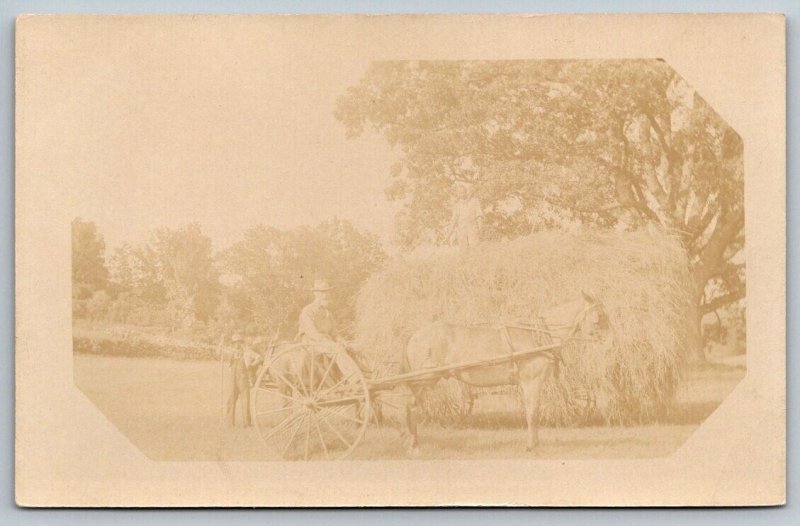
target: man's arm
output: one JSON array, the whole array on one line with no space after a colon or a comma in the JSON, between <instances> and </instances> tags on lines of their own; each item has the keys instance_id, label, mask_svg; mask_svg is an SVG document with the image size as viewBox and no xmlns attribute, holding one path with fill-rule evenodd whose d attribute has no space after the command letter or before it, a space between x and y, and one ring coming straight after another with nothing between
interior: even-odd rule
<instances>
[{"instance_id":1,"label":"man's arm","mask_svg":"<svg viewBox=\"0 0 800 526\"><path fill-rule=\"evenodd\" d=\"M222 346L218 348L218 353L222 359L229 360L235 357L236 350L226 346Z\"/></svg>"},{"instance_id":2,"label":"man's arm","mask_svg":"<svg viewBox=\"0 0 800 526\"><path fill-rule=\"evenodd\" d=\"M256 352L251 349L246 349L244 353L244 361L247 368L252 367L262 361L262 356Z\"/></svg>"}]
</instances>

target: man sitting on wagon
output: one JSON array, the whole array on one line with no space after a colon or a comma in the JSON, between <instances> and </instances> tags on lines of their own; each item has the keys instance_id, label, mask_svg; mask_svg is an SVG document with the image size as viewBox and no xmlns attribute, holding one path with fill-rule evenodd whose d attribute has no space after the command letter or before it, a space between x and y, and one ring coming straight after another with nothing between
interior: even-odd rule
<instances>
[{"instance_id":1,"label":"man sitting on wagon","mask_svg":"<svg viewBox=\"0 0 800 526\"><path fill-rule=\"evenodd\" d=\"M334 356L340 353L349 356L344 341L337 334L335 319L329 309L329 292L332 288L325 279L316 279L312 290L315 299L303 308L300 314L298 324L299 329L297 339L303 343L316 344L325 348ZM351 372L345 370L350 362L349 360L336 360L341 372L349 374Z\"/></svg>"},{"instance_id":2,"label":"man sitting on wagon","mask_svg":"<svg viewBox=\"0 0 800 526\"><path fill-rule=\"evenodd\" d=\"M326 280L316 279L312 291L315 299L303 308L300 314L299 321L298 339L305 343L325 343L332 344L336 342L336 329L333 316L329 309L329 300L328 293L332 288Z\"/></svg>"}]
</instances>

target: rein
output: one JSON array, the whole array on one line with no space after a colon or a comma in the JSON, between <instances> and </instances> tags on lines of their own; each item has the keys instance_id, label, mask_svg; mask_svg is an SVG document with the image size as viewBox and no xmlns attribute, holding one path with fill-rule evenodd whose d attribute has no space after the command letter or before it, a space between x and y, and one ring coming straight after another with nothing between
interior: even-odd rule
<instances>
[{"instance_id":1,"label":"rein","mask_svg":"<svg viewBox=\"0 0 800 526\"><path fill-rule=\"evenodd\" d=\"M580 341L593 341L593 339L587 338L579 338L577 335L580 323L583 321L588 313L600 307L600 303L593 303L579 312L571 323L561 324L550 324L544 323L547 328L547 330L533 325L516 323L515 324L503 323L494 325L488 322L477 323L476 326L491 326L504 331L507 335L507 329L514 328L555 336L555 330L568 328L569 330L567 337L562 339L562 343L573 340Z\"/></svg>"},{"instance_id":2,"label":"rein","mask_svg":"<svg viewBox=\"0 0 800 526\"><path fill-rule=\"evenodd\" d=\"M559 324L554 326L558 328L570 328L569 332L566 338L562 339L561 346L570 341L590 342L595 340L588 338L583 338L577 336L581 322L583 322L587 314L592 310L599 308L600 303L594 303L584 308L573 320L572 324ZM559 367L565 364L562 354L562 349L560 348L551 352L555 365L555 376L559 377ZM549 328L552 326L545 324ZM548 332L552 337L552 332Z\"/></svg>"},{"instance_id":3,"label":"rein","mask_svg":"<svg viewBox=\"0 0 800 526\"><path fill-rule=\"evenodd\" d=\"M580 325L584 320L589 312L600 307L600 303L593 303L586 307L578 314L570 325L560 325L560 327L571 327L567 337L563 341L562 343L573 340L580 341L594 341L589 338L579 338L577 335ZM559 325L555 326L559 328Z\"/></svg>"}]
</instances>

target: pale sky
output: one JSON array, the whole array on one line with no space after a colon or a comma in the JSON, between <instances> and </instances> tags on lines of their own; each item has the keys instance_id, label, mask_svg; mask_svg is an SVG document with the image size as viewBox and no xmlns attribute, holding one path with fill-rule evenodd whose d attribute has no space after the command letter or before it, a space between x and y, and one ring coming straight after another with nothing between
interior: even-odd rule
<instances>
[{"instance_id":1,"label":"pale sky","mask_svg":"<svg viewBox=\"0 0 800 526\"><path fill-rule=\"evenodd\" d=\"M196 23L172 24L162 28L128 23L125 28L98 27L96 32L75 33L67 49L58 49L48 67L66 81L62 85L60 110L44 120L58 138L53 154L74 183L74 214L96 222L111 249L125 241L137 243L145 240L152 229L198 221L220 249L237 240L244 229L259 223L281 227L315 223L337 215L390 240L395 206L387 204L384 194L393 157L386 140L372 133L347 141L343 127L332 115L336 98L363 75L370 61L356 45L324 38L304 39L302 30L279 35L267 25L260 31L228 24L214 26L202 20Z\"/></svg>"}]
</instances>

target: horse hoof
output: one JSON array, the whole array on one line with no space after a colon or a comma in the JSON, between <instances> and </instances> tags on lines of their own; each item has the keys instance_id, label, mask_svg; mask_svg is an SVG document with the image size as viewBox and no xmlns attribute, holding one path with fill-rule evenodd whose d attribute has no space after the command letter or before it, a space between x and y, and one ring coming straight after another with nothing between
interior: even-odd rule
<instances>
[{"instance_id":1,"label":"horse hoof","mask_svg":"<svg viewBox=\"0 0 800 526\"><path fill-rule=\"evenodd\" d=\"M414 457L418 457L420 454L420 449L416 446L413 447L408 450L408 452L409 456Z\"/></svg>"}]
</instances>

